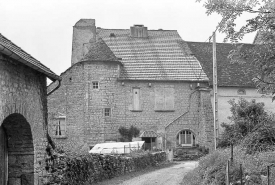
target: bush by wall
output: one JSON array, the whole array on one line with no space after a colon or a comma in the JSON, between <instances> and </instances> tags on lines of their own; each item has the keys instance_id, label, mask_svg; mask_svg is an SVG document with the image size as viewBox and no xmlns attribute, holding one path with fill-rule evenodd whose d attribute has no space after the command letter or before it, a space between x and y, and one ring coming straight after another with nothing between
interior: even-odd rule
<instances>
[{"instance_id":1,"label":"bush by wall","mask_svg":"<svg viewBox=\"0 0 275 185\"><path fill-rule=\"evenodd\" d=\"M267 185L266 179L267 171L267 166L272 166L270 169L271 180L270 184L275 184L275 152L259 152L253 155L247 154L246 150L240 146L234 147L234 162L232 166L230 166L230 181L234 184L239 184L236 182L240 181L240 170L239 165L242 164L244 177L244 181L250 181L246 184L256 185L257 184ZM200 159L198 167L191 171L185 176L183 180L182 185L225 185L226 169L226 164L230 156L230 149L219 149L208 155Z\"/></svg>"},{"instance_id":2,"label":"bush by wall","mask_svg":"<svg viewBox=\"0 0 275 185\"><path fill-rule=\"evenodd\" d=\"M95 183L103 180L108 179L134 171L137 171L145 168L149 166L156 166L160 163L166 161L166 152L160 152L152 153L146 152L138 153L127 156L117 155L98 155L90 154L78 156L66 156L64 153L52 152L52 156L48 158L47 163L47 170L50 174L44 184L51 185L49 184L72 185L76 185L74 184L82 185Z\"/></svg>"}]
</instances>

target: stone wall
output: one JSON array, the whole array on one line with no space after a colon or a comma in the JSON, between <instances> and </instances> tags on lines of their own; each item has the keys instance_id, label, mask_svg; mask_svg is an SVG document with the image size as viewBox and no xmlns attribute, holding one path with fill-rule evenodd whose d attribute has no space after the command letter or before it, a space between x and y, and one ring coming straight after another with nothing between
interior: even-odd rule
<instances>
[{"instance_id":1,"label":"stone wall","mask_svg":"<svg viewBox=\"0 0 275 185\"><path fill-rule=\"evenodd\" d=\"M200 112L200 93L194 90L190 85L194 85L197 83L158 81L124 81L118 80L119 69L118 64L109 62L81 62L74 65L62 74L62 84L60 88L48 97L49 112L54 116L58 112L66 115L67 126L65 138L56 138L55 141L69 149L86 152L88 151L88 147L100 142L115 140L119 139L118 129L121 125L128 127L132 125L137 126L141 131L148 130L152 130L164 136L167 125L178 119L181 124L173 124L174 129L168 128L170 131L171 142L175 143L176 134L183 129L192 129L197 133L206 127L198 127L200 120L198 115L205 115ZM168 87L174 89L174 111L155 111L155 88ZM133 88L140 88L140 103L141 109L137 111L133 110ZM112 112L110 117L104 117L104 108L111 108ZM92 81L99 81L99 89L92 89ZM51 134L54 138L54 121L50 119L51 130ZM202 124L208 124L210 121L202 121ZM202 130L201 135L206 134L205 130ZM208 104L211 108L210 98Z\"/></svg>"},{"instance_id":2,"label":"stone wall","mask_svg":"<svg viewBox=\"0 0 275 185\"><path fill-rule=\"evenodd\" d=\"M0 127L6 132L7 141L9 175L9 184L40 184L39 176L43 176L43 164L45 155L46 141L46 131L47 127L46 123L47 117L46 81L46 77L42 74L12 59L0 54Z\"/></svg>"}]
</instances>

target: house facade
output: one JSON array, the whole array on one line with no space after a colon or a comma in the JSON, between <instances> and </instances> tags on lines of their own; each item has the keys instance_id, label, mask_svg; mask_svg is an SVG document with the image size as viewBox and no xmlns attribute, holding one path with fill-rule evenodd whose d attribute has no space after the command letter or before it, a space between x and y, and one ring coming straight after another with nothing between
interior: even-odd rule
<instances>
[{"instance_id":1,"label":"house facade","mask_svg":"<svg viewBox=\"0 0 275 185\"><path fill-rule=\"evenodd\" d=\"M197 144L212 149L213 145L213 119L210 96L210 91L208 87L208 79L196 58L190 54L188 47L175 30L149 30L142 25L136 25L128 29L110 29L96 28L94 19L82 19L74 25L71 67L61 74L62 80L60 88L51 94L48 98L49 111L51 115L49 119L51 134L57 143L70 150L88 152L89 148L100 142L118 141L120 137L118 130L121 126L127 127L134 126L141 130L140 137L135 139L142 140L159 149L183 146L188 148ZM49 88L55 87L54 82Z\"/></svg>"},{"instance_id":2,"label":"house facade","mask_svg":"<svg viewBox=\"0 0 275 185\"><path fill-rule=\"evenodd\" d=\"M244 63L239 63L232 61L235 59L228 57L230 52L240 46L240 45L235 46L235 45L227 43L217 43L216 47L217 51L217 68L218 90L217 96L218 98L218 114L219 126L223 123L232 123L228 118L231 114L230 109L231 105L227 101L234 99L237 101L241 98L243 98L249 101L254 100L257 102L263 102L265 106L265 109L267 112L274 113L275 104L272 101L272 95L267 93L259 92L254 83L252 79L256 77L258 71L254 65L251 62L247 61ZM213 83L213 80L212 43L192 42L187 42L192 54L196 57L202 66L203 69L209 78L211 87ZM254 46L253 44L241 44L242 49L248 49ZM211 98L213 104L213 93L211 90ZM221 127L219 127L220 133L223 131Z\"/></svg>"},{"instance_id":3,"label":"house facade","mask_svg":"<svg viewBox=\"0 0 275 185\"><path fill-rule=\"evenodd\" d=\"M61 79L49 69L6 38L0 34L0 185L16 185L24 184L33 185L42 184L41 180L44 174L45 168L46 147L48 143L47 138L47 94L46 79L47 77L54 81Z\"/></svg>"}]
</instances>

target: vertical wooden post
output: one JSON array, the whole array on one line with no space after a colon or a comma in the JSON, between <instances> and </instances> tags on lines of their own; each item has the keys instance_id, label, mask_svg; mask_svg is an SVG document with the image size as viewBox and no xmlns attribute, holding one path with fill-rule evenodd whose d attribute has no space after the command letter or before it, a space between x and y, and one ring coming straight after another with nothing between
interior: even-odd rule
<instances>
[{"instance_id":1,"label":"vertical wooden post","mask_svg":"<svg viewBox=\"0 0 275 185\"><path fill-rule=\"evenodd\" d=\"M131 144L129 142L129 153L131 153Z\"/></svg>"},{"instance_id":2,"label":"vertical wooden post","mask_svg":"<svg viewBox=\"0 0 275 185\"><path fill-rule=\"evenodd\" d=\"M233 144L231 144L231 156L230 161L231 159L231 164L233 164Z\"/></svg>"},{"instance_id":3,"label":"vertical wooden post","mask_svg":"<svg viewBox=\"0 0 275 185\"><path fill-rule=\"evenodd\" d=\"M167 134L165 132L164 143L165 146L164 147L166 153L167 147Z\"/></svg>"},{"instance_id":4,"label":"vertical wooden post","mask_svg":"<svg viewBox=\"0 0 275 185\"><path fill-rule=\"evenodd\" d=\"M241 180L240 178L241 185L243 185L243 177L242 164L240 164L240 168Z\"/></svg>"},{"instance_id":5,"label":"vertical wooden post","mask_svg":"<svg viewBox=\"0 0 275 185\"><path fill-rule=\"evenodd\" d=\"M214 148L216 151L217 146L218 128L219 128L218 123L218 105L217 88L217 69L216 52L216 34L217 33L213 32L213 106L214 124Z\"/></svg>"},{"instance_id":6,"label":"vertical wooden post","mask_svg":"<svg viewBox=\"0 0 275 185\"><path fill-rule=\"evenodd\" d=\"M229 171L230 165L229 166L229 161L228 159L226 166L226 185L230 185Z\"/></svg>"},{"instance_id":7,"label":"vertical wooden post","mask_svg":"<svg viewBox=\"0 0 275 185\"><path fill-rule=\"evenodd\" d=\"M270 185L270 166L267 166L267 177L268 185Z\"/></svg>"},{"instance_id":8,"label":"vertical wooden post","mask_svg":"<svg viewBox=\"0 0 275 185\"><path fill-rule=\"evenodd\" d=\"M152 137L150 138L151 146L151 152L152 150Z\"/></svg>"}]
</instances>

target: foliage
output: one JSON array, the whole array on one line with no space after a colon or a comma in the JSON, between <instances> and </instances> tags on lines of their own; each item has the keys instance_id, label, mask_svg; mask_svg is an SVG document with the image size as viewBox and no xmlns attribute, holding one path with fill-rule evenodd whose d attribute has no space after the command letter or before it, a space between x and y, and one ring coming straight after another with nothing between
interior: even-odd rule
<instances>
[{"instance_id":1,"label":"foliage","mask_svg":"<svg viewBox=\"0 0 275 185\"><path fill-rule=\"evenodd\" d=\"M185 176L184 181L182 184L187 185L209 185L207 184L216 185L225 185L226 167L227 162L229 158L229 151L227 150L217 150L212 153L200 159L199 164L199 165L195 170L190 172ZM230 172L230 176L232 180L236 181L240 176L240 171L236 162L235 162L231 165Z\"/></svg>"},{"instance_id":2,"label":"foliage","mask_svg":"<svg viewBox=\"0 0 275 185\"><path fill-rule=\"evenodd\" d=\"M258 152L267 151L274 151L275 147L274 148L275 140L275 131L274 122L270 120L270 121L265 122L264 124L254 129L254 131L248 134L241 143L241 144L246 150L246 152L250 154Z\"/></svg>"},{"instance_id":3,"label":"foliage","mask_svg":"<svg viewBox=\"0 0 275 185\"><path fill-rule=\"evenodd\" d=\"M230 119L232 123L230 124L223 123L221 126L224 128L224 132L222 134L219 143L219 147L226 147L230 145L231 144L237 144L245 138L246 136L257 128L257 129L267 122L270 121L268 114L265 112L263 103L256 103L255 99L249 102L244 99L240 99L237 103L234 99L229 101L229 103L231 106L230 110L232 114L233 115L228 118Z\"/></svg>"},{"instance_id":4,"label":"foliage","mask_svg":"<svg viewBox=\"0 0 275 185\"><path fill-rule=\"evenodd\" d=\"M229 40L233 43L237 43L238 41L243 39L244 35L254 32L258 32L257 35L258 40L256 40L257 44L252 47L245 49L240 45L233 50L229 56L231 58L239 58L234 61L251 62L255 65L255 69L259 69L258 73L253 80L256 84L260 91L275 93L275 19L274 20L275 12L275 4L273 0L195 0L199 2L204 2L204 6L206 9L206 14L209 15L215 13L222 16L222 19L218 26L219 31L226 34L225 41ZM246 23L242 25L237 24L241 17L246 17L249 16L250 18L246 20ZM273 95L273 101L275 98Z\"/></svg>"},{"instance_id":5,"label":"foliage","mask_svg":"<svg viewBox=\"0 0 275 185\"><path fill-rule=\"evenodd\" d=\"M254 185L259 184L266 184L262 177L266 177L267 173L267 166L274 166L270 168L271 176L271 184L275 184L275 166L274 168L275 160L275 152L265 152L257 153L252 155L248 154L240 147L234 147L234 161L232 165L230 165L230 180L233 184L237 184L240 179L240 172L239 167L241 163L243 168L243 173L245 177L245 182L250 181L249 185L250 184ZM191 171L185 176L181 185L225 185L225 172L226 164L230 156L230 149L219 149L208 155L200 159L198 167Z\"/></svg>"},{"instance_id":6,"label":"foliage","mask_svg":"<svg viewBox=\"0 0 275 185\"><path fill-rule=\"evenodd\" d=\"M136 127L134 127L133 125L128 129L125 127L121 126L118 131L119 131L120 135L122 136L122 140L127 142L131 142L133 137L135 137L139 136L140 130Z\"/></svg>"},{"instance_id":7,"label":"foliage","mask_svg":"<svg viewBox=\"0 0 275 185\"><path fill-rule=\"evenodd\" d=\"M52 155L47 160L47 167L46 169L50 174L47 181L43 184L50 184L73 185L77 184L81 185L88 184L92 184L101 181L105 179L109 179L129 172L136 171L143 169L149 166L156 166L160 163L166 161L166 153L164 152L151 153L147 152L131 154L130 156L116 155L107 155L91 154L75 156L69 156L65 154L62 150L56 150L52 151Z\"/></svg>"}]
</instances>

